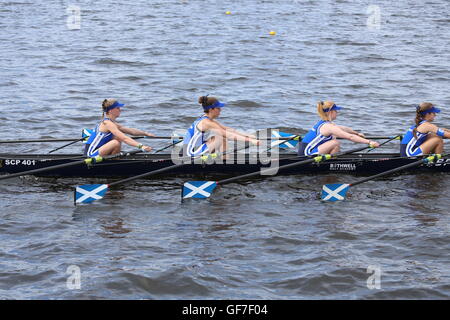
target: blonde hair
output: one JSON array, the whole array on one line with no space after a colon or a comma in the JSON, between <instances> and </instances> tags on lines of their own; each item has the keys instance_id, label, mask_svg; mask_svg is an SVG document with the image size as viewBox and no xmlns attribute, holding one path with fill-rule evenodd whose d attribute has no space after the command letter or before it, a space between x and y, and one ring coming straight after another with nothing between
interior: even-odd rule
<instances>
[{"instance_id":1,"label":"blonde hair","mask_svg":"<svg viewBox=\"0 0 450 320\"><path fill-rule=\"evenodd\" d=\"M323 110L331 108L334 104L334 102L332 101L328 101L322 102L324 101L319 101L317 104L317 111L319 115L322 120L329 121L329 115L328 113Z\"/></svg>"},{"instance_id":2,"label":"blonde hair","mask_svg":"<svg viewBox=\"0 0 450 320\"><path fill-rule=\"evenodd\" d=\"M112 105L117 101L117 99L109 98L108 99L104 99L102 103L102 108L103 112L102 115L102 119L103 121L106 111L106 109Z\"/></svg>"}]
</instances>

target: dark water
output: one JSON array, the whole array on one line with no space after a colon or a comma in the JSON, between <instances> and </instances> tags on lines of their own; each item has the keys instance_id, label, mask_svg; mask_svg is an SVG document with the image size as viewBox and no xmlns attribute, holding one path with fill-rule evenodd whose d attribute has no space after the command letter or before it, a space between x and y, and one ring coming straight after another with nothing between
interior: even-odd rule
<instances>
[{"instance_id":1,"label":"dark water","mask_svg":"<svg viewBox=\"0 0 450 320\"><path fill-rule=\"evenodd\" d=\"M450 32L449 1L377 1L374 9L370 1L133 1L77 1L81 14L80 29L72 29L67 11L70 1L21 1L0 3L0 84L2 139L79 137L82 127L93 127L99 118L101 100L114 96L127 104L120 119L123 125L145 129L164 136L176 129L185 129L200 112L196 98L209 93L229 103L222 113L223 123L242 129L280 127L295 133L309 129L316 120L314 102L331 98L345 108L337 122L373 135L402 133L413 119L413 104L430 100L443 109L435 122L447 128L449 122ZM449 177L445 174L409 174L355 186L348 201L336 204L320 203L318 193L323 183L354 181L355 177L343 175L274 177L227 185L207 201L179 203L181 178L140 181L116 189L103 200L88 206L72 206L72 187L87 180L21 178L0 183L0 298L13 299L117 299L183 299L336 299L448 299L450 294L449 249ZM0 145L2 152L48 152L55 144ZM76 266L81 272L80 290L67 287L69 266ZM375 267L381 273L380 288L369 289L367 282ZM370 19L379 10L379 27ZM78 153L80 144L63 150ZM163 146L167 141L154 142L154 146Z\"/></svg>"}]
</instances>

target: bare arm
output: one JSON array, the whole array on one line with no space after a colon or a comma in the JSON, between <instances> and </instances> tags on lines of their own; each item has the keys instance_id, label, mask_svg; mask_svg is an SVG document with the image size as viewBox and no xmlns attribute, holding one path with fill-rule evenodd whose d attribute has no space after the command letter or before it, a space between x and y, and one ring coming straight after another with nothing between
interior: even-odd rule
<instances>
[{"instance_id":1,"label":"bare arm","mask_svg":"<svg viewBox=\"0 0 450 320\"><path fill-rule=\"evenodd\" d=\"M116 123L118 129L124 133L132 135L137 135L135 136L141 135L146 136L150 136L154 137L155 135L145 131L133 128L128 128L120 125Z\"/></svg>"},{"instance_id":2,"label":"bare arm","mask_svg":"<svg viewBox=\"0 0 450 320\"><path fill-rule=\"evenodd\" d=\"M348 133L357 135L361 137L364 137L364 134L362 133L357 132L350 128L345 126L337 126L339 127L344 131Z\"/></svg>"},{"instance_id":3,"label":"bare arm","mask_svg":"<svg viewBox=\"0 0 450 320\"><path fill-rule=\"evenodd\" d=\"M417 131L423 133L428 133L430 132L447 139L450 138L450 130L444 128L440 128L433 124L428 122L425 122L417 127Z\"/></svg>"},{"instance_id":4,"label":"bare arm","mask_svg":"<svg viewBox=\"0 0 450 320\"><path fill-rule=\"evenodd\" d=\"M124 134L114 122L110 121L106 121L102 124L104 124L105 128L113 134L116 139L133 147L137 147L141 146L142 149L148 152L151 151L152 148L148 146L144 146L140 143Z\"/></svg>"},{"instance_id":5,"label":"bare arm","mask_svg":"<svg viewBox=\"0 0 450 320\"><path fill-rule=\"evenodd\" d=\"M445 138L450 139L450 131L449 129L442 128L440 129L444 130L444 133L443 138Z\"/></svg>"},{"instance_id":6,"label":"bare arm","mask_svg":"<svg viewBox=\"0 0 450 320\"><path fill-rule=\"evenodd\" d=\"M235 134L239 135L243 137L249 137L255 139L256 139L256 137L255 135L243 133L237 130L230 127L225 126L217 122L214 122L217 124L223 129L227 131L229 131Z\"/></svg>"},{"instance_id":7,"label":"bare arm","mask_svg":"<svg viewBox=\"0 0 450 320\"><path fill-rule=\"evenodd\" d=\"M257 140L248 136L237 133L236 132L235 130L229 130L229 128L221 125L215 121L212 121L208 119L206 119L201 121L199 125L199 129L203 131L210 130L219 135L226 138L226 139L233 140L251 142L256 145L260 144L259 143L259 140Z\"/></svg>"},{"instance_id":8,"label":"bare arm","mask_svg":"<svg viewBox=\"0 0 450 320\"><path fill-rule=\"evenodd\" d=\"M320 133L326 136L332 135L336 137L352 141L358 143L369 144L375 147L378 147L379 145L377 142L371 141L355 134L344 131L341 127L334 124L328 123L324 125L323 125L321 129L320 128Z\"/></svg>"}]
</instances>

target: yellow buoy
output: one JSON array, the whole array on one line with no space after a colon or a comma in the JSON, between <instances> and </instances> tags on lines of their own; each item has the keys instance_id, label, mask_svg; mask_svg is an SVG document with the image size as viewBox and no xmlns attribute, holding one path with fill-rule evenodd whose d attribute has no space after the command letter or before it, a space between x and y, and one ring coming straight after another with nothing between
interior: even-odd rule
<instances>
[{"instance_id":1,"label":"yellow buoy","mask_svg":"<svg viewBox=\"0 0 450 320\"><path fill-rule=\"evenodd\" d=\"M269 34L273 36L277 34L276 33L275 31L270 31Z\"/></svg>"},{"instance_id":2,"label":"yellow buoy","mask_svg":"<svg viewBox=\"0 0 450 320\"><path fill-rule=\"evenodd\" d=\"M226 11L226 14L229 15L232 13L230 11Z\"/></svg>"}]
</instances>

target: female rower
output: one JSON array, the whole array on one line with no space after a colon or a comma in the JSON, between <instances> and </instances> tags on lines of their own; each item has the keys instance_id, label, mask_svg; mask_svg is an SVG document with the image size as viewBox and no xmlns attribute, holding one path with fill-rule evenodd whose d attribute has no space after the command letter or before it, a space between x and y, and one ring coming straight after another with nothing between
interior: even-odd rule
<instances>
[{"instance_id":1,"label":"female rower","mask_svg":"<svg viewBox=\"0 0 450 320\"><path fill-rule=\"evenodd\" d=\"M332 122L337 118L338 110L343 109L330 101L320 102L317 105L317 110L321 120L317 122L314 126L305 136L299 146L298 155L301 156L308 156L318 154L334 154L340 151L340 142L335 138L343 138L354 142L368 144L373 147L378 147L379 143L365 139L363 134L359 133L348 127L336 125Z\"/></svg>"},{"instance_id":2,"label":"female rower","mask_svg":"<svg viewBox=\"0 0 450 320\"><path fill-rule=\"evenodd\" d=\"M86 155L89 157L93 157L98 155L103 156L119 153L121 150L121 143L123 142L131 146L139 148L147 152L151 151L153 148L144 145L129 137L125 134L137 135L154 136L153 134L140 130L122 126L115 121L120 116L121 108L125 105L120 103L115 99L105 99L102 104L103 113L101 122L96 127L93 134L89 138L87 145L87 150Z\"/></svg>"},{"instance_id":3,"label":"female rower","mask_svg":"<svg viewBox=\"0 0 450 320\"><path fill-rule=\"evenodd\" d=\"M226 105L214 97L202 96L197 100L203 107L204 114L193 122L186 134L183 141L186 156L198 156L207 153L219 152L221 153L227 151L227 139L249 142L255 145L259 145L259 142L254 135L250 135L239 132L233 128L227 127L219 123L216 119L220 116L221 108Z\"/></svg>"},{"instance_id":4,"label":"female rower","mask_svg":"<svg viewBox=\"0 0 450 320\"><path fill-rule=\"evenodd\" d=\"M424 102L416 107L416 114L415 123L407 132L401 142L400 156L418 156L426 154L439 153L439 154L443 152L443 138L450 138L450 130L443 128L439 128L430 122L435 120L436 114L440 112L440 109L436 108L432 103Z\"/></svg>"}]
</instances>

